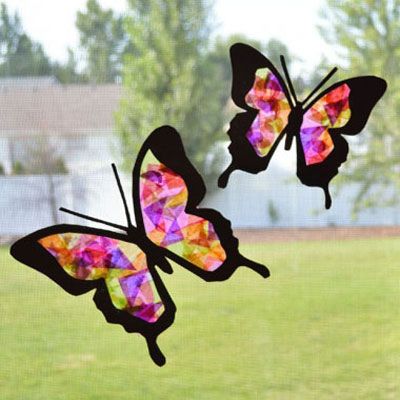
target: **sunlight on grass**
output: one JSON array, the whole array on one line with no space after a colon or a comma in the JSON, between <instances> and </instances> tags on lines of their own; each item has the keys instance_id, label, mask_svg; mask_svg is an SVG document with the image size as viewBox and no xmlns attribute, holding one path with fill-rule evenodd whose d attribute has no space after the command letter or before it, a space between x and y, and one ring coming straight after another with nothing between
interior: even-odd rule
<instances>
[{"instance_id":1,"label":"sunlight on grass","mask_svg":"<svg viewBox=\"0 0 400 400\"><path fill-rule=\"evenodd\" d=\"M243 253L267 264L271 271L271 278L264 280L243 267L228 282L207 284L176 265L173 276L163 275L164 281L176 303L178 310L175 324L161 335L159 342L167 358L167 365L160 369L148 357L144 340L140 336L126 334L121 327L108 324L92 302L90 293L79 297L70 296L45 277L11 259L5 249L0 253L1 337L2 350L0 372L1 399L154 399L184 399L355 400L400 399L400 306L399 279L400 239L365 240L262 244L243 246Z\"/></svg>"}]
</instances>

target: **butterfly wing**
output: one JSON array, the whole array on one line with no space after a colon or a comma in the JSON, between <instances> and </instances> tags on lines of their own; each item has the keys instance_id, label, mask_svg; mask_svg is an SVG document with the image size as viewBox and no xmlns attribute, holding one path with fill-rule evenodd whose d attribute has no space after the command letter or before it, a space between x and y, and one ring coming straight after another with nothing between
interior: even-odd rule
<instances>
[{"instance_id":1,"label":"butterfly wing","mask_svg":"<svg viewBox=\"0 0 400 400\"><path fill-rule=\"evenodd\" d=\"M228 134L231 140L229 150L232 156L232 162L219 179L218 185L222 188L226 186L230 173L236 169L240 169L249 172L256 173L266 169L275 149L282 138L291 109L288 91L283 79L271 62L255 49L245 44L237 43L231 47L230 52L231 57L233 81L232 88L232 98L236 105L247 111L237 114L231 122Z\"/></svg>"},{"instance_id":2,"label":"butterfly wing","mask_svg":"<svg viewBox=\"0 0 400 400\"><path fill-rule=\"evenodd\" d=\"M328 185L331 179L337 175L339 166L347 159L348 144L341 134L354 135L359 133L364 127L374 106L384 93L386 89L386 83L383 79L372 76L364 76L350 79L336 83L319 95L317 99L305 109L303 120L297 140L297 175L301 182L309 186L315 186L323 188L326 196L326 208L330 208L331 202Z\"/></svg>"},{"instance_id":3,"label":"butterfly wing","mask_svg":"<svg viewBox=\"0 0 400 400\"><path fill-rule=\"evenodd\" d=\"M162 249L165 255L197 275L208 281L223 280L228 278L239 265L246 265L265 277L269 275L268 269L264 266L249 260L242 256L238 250L238 241L233 235L230 224L219 212L211 209L201 209L197 207L203 198L206 190L202 179L186 156L181 139L177 131L171 127L165 126L155 130L144 143L137 159L133 173L133 194L135 209L136 222L139 229L143 229L150 240Z\"/></svg>"},{"instance_id":4,"label":"butterfly wing","mask_svg":"<svg viewBox=\"0 0 400 400\"><path fill-rule=\"evenodd\" d=\"M165 359L156 344L156 337L174 321L175 307L154 266L139 246L128 240L126 235L91 228L72 225L58 225L38 231L17 241L11 248L11 254L19 261L45 274L71 294L78 295L96 288L94 300L98 308L104 315L108 322L121 324L127 332L139 332L146 338L152 358L159 365L165 364Z\"/></svg>"}]
</instances>

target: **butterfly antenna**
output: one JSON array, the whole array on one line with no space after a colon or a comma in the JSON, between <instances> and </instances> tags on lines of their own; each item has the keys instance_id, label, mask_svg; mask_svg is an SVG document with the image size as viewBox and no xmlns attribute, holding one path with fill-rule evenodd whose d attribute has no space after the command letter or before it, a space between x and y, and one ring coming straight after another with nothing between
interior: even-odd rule
<instances>
[{"instance_id":1,"label":"butterfly antenna","mask_svg":"<svg viewBox=\"0 0 400 400\"><path fill-rule=\"evenodd\" d=\"M303 102L303 105L305 105L320 88L337 72L338 68L336 67L335 66L315 88L307 97Z\"/></svg>"},{"instance_id":2,"label":"butterfly antenna","mask_svg":"<svg viewBox=\"0 0 400 400\"><path fill-rule=\"evenodd\" d=\"M284 56L282 54L280 57L280 61L283 69L286 80L287 81L290 93L293 98L295 103L297 104L298 102L297 98L292 82L290 78L285 60ZM291 105L293 108L293 101Z\"/></svg>"},{"instance_id":3,"label":"butterfly antenna","mask_svg":"<svg viewBox=\"0 0 400 400\"><path fill-rule=\"evenodd\" d=\"M120 193L124 207L125 212L127 220L128 226L129 227L133 227L126 199L121 182L119 176L117 168L115 164L113 163L111 163L114 174Z\"/></svg>"},{"instance_id":4,"label":"butterfly antenna","mask_svg":"<svg viewBox=\"0 0 400 400\"><path fill-rule=\"evenodd\" d=\"M82 218L95 222L103 224L112 227L125 231L128 231L128 228L121 225L116 224L106 221L83 214L61 207L59 210L66 213Z\"/></svg>"}]
</instances>

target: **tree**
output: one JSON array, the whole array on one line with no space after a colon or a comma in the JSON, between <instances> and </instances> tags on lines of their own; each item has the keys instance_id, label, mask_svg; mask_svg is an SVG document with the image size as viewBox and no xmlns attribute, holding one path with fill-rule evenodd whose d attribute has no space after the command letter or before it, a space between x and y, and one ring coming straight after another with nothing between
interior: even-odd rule
<instances>
[{"instance_id":1,"label":"tree","mask_svg":"<svg viewBox=\"0 0 400 400\"><path fill-rule=\"evenodd\" d=\"M77 63L73 51L68 48L68 61L64 64L56 62L52 63L46 54L41 44L34 41L25 33L18 12L11 16L5 4L1 2L0 9L0 77L25 76L34 76L53 75L62 83L74 83L83 82L87 79L77 71Z\"/></svg>"},{"instance_id":2,"label":"tree","mask_svg":"<svg viewBox=\"0 0 400 400\"><path fill-rule=\"evenodd\" d=\"M125 35L123 27L123 16L118 16L110 9L102 9L97 0L88 0L86 4L86 12L77 12L76 25L80 35L80 44L84 51L86 60L86 74L90 82L98 83L113 82L120 76L121 62L122 55L125 50Z\"/></svg>"},{"instance_id":3,"label":"tree","mask_svg":"<svg viewBox=\"0 0 400 400\"><path fill-rule=\"evenodd\" d=\"M60 185L60 175L68 174L68 170L64 160L57 150L57 146L55 146L51 139L45 136L35 138L31 138L28 147L23 155L23 160L15 160L12 167L12 174L17 175L41 175L43 179L40 183L46 186L40 187L37 192L38 196L39 203L47 203L53 224L59 223L58 214L58 205L57 196Z\"/></svg>"},{"instance_id":4,"label":"tree","mask_svg":"<svg viewBox=\"0 0 400 400\"><path fill-rule=\"evenodd\" d=\"M327 0L325 10L322 16L326 22L320 29L326 40L337 47L345 61L343 67L353 75L374 74L387 80L388 89L371 116L366 129L357 138L358 146L353 146L347 168L342 175L343 182L354 182L360 186L354 201L354 209L356 213L365 207L386 206L398 203L400 192L400 182L399 178L400 166L400 131L397 117L400 106L400 49L398 45L400 34L400 0Z\"/></svg>"},{"instance_id":5,"label":"tree","mask_svg":"<svg viewBox=\"0 0 400 400\"><path fill-rule=\"evenodd\" d=\"M228 107L230 97L231 77L231 68L229 58L229 46L238 41L250 42L262 51L264 47L258 42L251 41L241 35L234 35L226 39L218 38L212 43L209 39L213 29L210 23L212 10L210 1L152 0L145 2L137 0L129 0L129 14L125 23L131 52L124 57L123 84L126 92L117 115L117 123L126 168L130 168L134 157L145 137L154 129L161 125L168 124L176 127L182 136L187 153L208 184L215 184L215 179L221 170L223 152L219 151L217 143L226 141L225 127L233 113L232 107ZM280 42L270 43L271 49L277 49L279 44L279 52L288 53Z\"/></svg>"},{"instance_id":6,"label":"tree","mask_svg":"<svg viewBox=\"0 0 400 400\"><path fill-rule=\"evenodd\" d=\"M210 162L210 156L217 140L224 139L222 132L225 119L220 94L221 86L212 61L208 58L209 40L211 29L209 19L211 7L208 0L170 0L166 1L152 0L145 2L137 0L129 0L129 14L125 24L132 53L126 55L123 71L123 83L126 91L116 118L126 165L130 167L135 153L149 133L159 126L167 124L175 126L182 135L189 156L206 180L212 175L216 175L215 166L216 162Z\"/></svg>"},{"instance_id":7,"label":"tree","mask_svg":"<svg viewBox=\"0 0 400 400\"><path fill-rule=\"evenodd\" d=\"M33 41L23 30L18 12L13 16L8 13L7 6L1 2L0 11L0 76L23 76L46 75L50 75L52 67L49 59L45 53L41 44Z\"/></svg>"},{"instance_id":8,"label":"tree","mask_svg":"<svg viewBox=\"0 0 400 400\"><path fill-rule=\"evenodd\" d=\"M77 67L77 63L75 54L72 49L68 48L68 58L65 64L55 62L52 67L52 71L54 75L60 83L64 84L77 83L86 83L87 79L86 75L78 72Z\"/></svg>"}]
</instances>

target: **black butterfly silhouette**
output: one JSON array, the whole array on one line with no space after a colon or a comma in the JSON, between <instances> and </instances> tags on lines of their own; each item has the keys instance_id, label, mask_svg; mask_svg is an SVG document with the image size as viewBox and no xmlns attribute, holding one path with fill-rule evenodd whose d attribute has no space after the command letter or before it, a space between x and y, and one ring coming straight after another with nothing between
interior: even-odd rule
<instances>
[{"instance_id":1,"label":"black butterfly silhouette","mask_svg":"<svg viewBox=\"0 0 400 400\"><path fill-rule=\"evenodd\" d=\"M145 337L152 360L161 367L166 361L156 342L158 335L173 323L176 308L157 271L156 265L167 273L173 273L167 257L207 281L220 281L229 278L240 264L249 267L264 277L270 276L267 268L242 256L238 249L238 241L233 235L229 221L215 210L196 208L206 193L203 180L187 158L178 131L166 125L152 132L141 148L133 170L133 197L136 227L132 224L127 204L115 166L113 167L123 202L127 219L127 227L104 221L65 209L63 211L122 230L126 234L77 225L56 225L35 232L17 241L11 248L11 255L21 262L45 274L70 294L77 295L96 289L93 299L97 307L104 315L108 322L122 325L127 332L137 332Z\"/></svg>"},{"instance_id":2,"label":"black butterfly silhouette","mask_svg":"<svg viewBox=\"0 0 400 400\"><path fill-rule=\"evenodd\" d=\"M348 145L342 135L357 135L364 127L373 108L384 93L387 85L383 79L373 76L364 76L352 78L335 83L314 98L314 94L327 82L337 69L333 69L303 101L298 101L282 55L281 61L287 84L272 63L257 50L245 44L237 43L230 48L233 78L232 89L232 101L247 112L237 114L231 122L228 134L231 140L229 150L232 156L231 164L221 175L218 182L219 187L225 187L232 172L237 169L253 173L257 173L266 169L275 150L282 139L286 134L285 149L289 151L294 136L296 138L297 158L297 176L304 185L321 187L325 193L325 205L327 209L332 205L328 186L332 178L337 175L339 166L347 159Z\"/></svg>"}]
</instances>

